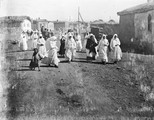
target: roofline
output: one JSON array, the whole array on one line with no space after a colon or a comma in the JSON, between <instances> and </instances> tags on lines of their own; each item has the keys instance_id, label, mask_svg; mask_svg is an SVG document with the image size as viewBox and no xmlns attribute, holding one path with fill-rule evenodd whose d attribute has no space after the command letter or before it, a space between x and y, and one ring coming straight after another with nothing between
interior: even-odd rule
<instances>
[{"instance_id":1,"label":"roofline","mask_svg":"<svg viewBox=\"0 0 154 120\"><path fill-rule=\"evenodd\" d=\"M153 10L154 10L154 8L150 8L152 9L138 11L134 12L136 11L123 12L123 11L121 12L117 12L117 15L121 16L124 15L132 14L143 13Z\"/></svg>"},{"instance_id":2,"label":"roofline","mask_svg":"<svg viewBox=\"0 0 154 120\"><path fill-rule=\"evenodd\" d=\"M136 13L144 13L144 12L147 12L151 10L154 10L154 7L153 8L144 8L144 9L140 9L145 6L144 5L148 5L149 4L150 7L150 3L143 3L143 4L140 4L133 7L130 7L131 8L126 9L119 12L117 12L117 15L121 16L121 15L136 14ZM139 7L140 5L141 7L135 10L130 10L131 9L135 8L135 7ZM152 5L151 6L154 6L154 4ZM142 6L141 5L142 5ZM130 10L130 11L129 10Z\"/></svg>"}]
</instances>

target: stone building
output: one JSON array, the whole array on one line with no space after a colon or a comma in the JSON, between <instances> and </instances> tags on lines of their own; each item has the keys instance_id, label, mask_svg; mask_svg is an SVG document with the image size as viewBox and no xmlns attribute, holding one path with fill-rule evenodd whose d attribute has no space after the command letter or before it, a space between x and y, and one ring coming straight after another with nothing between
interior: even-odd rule
<instances>
[{"instance_id":1,"label":"stone building","mask_svg":"<svg viewBox=\"0 0 154 120\"><path fill-rule=\"evenodd\" d=\"M54 30L54 25L52 21L49 21L45 19L39 19L41 18L34 20L33 21L33 26L32 24L33 28L32 26L33 30L37 30L36 29L40 31L42 26L43 26L48 29L50 30Z\"/></svg>"},{"instance_id":2,"label":"stone building","mask_svg":"<svg viewBox=\"0 0 154 120\"><path fill-rule=\"evenodd\" d=\"M1 17L0 20L0 24L1 28L18 28L24 31L31 30L31 25L32 19L30 17L26 16L7 16L5 17Z\"/></svg>"},{"instance_id":3,"label":"stone building","mask_svg":"<svg viewBox=\"0 0 154 120\"><path fill-rule=\"evenodd\" d=\"M57 21L59 20L53 22L54 24L54 30L56 31L60 31L58 30L64 31L68 30L69 26L69 22L63 21Z\"/></svg>"},{"instance_id":4,"label":"stone building","mask_svg":"<svg viewBox=\"0 0 154 120\"><path fill-rule=\"evenodd\" d=\"M20 39L21 32L24 31L26 32L27 30L31 30L32 23L32 19L28 16L7 16L3 17L0 17L0 33L5 34L5 39L11 41L19 41Z\"/></svg>"},{"instance_id":5,"label":"stone building","mask_svg":"<svg viewBox=\"0 0 154 120\"><path fill-rule=\"evenodd\" d=\"M101 38L101 34L106 34L110 36L112 36L116 33L117 34L119 34L119 23L117 23L113 20L109 20L108 22L104 22L103 20L95 20L95 21L90 23L91 32L95 35L97 40L100 40Z\"/></svg>"},{"instance_id":6,"label":"stone building","mask_svg":"<svg viewBox=\"0 0 154 120\"><path fill-rule=\"evenodd\" d=\"M119 37L121 41L122 45L121 48L122 46L123 51L130 51L138 53L147 54L154 54L154 21L153 23L154 17L154 1L152 0L148 0L147 3L142 4L122 11L117 13L120 17L120 28Z\"/></svg>"}]
</instances>

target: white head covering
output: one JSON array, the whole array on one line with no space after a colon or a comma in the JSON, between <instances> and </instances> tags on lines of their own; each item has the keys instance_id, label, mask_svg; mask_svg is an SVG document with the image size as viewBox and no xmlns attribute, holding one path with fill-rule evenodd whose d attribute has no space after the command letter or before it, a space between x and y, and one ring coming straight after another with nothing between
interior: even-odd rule
<instances>
[{"instance_id":1,"label":"white head covering","mask_svg":"<svg viewBox=\"0 0 154 120\"><path fill-rule=\"evenodd\" d=\"M115 33L113 36L114 39L115 36L118 37L117 33L116 35Z\"/></svg>"},{"instance_id":2,"label":"white head covering","mask_svg":"<svg viewBox=\"0 0 154 120\"><path fill-rule=\"evenodd\" d=\"M40 33L39 36L42 37L42 33Z\"/></svg>"},{"instance_id":3,"label":"white head covering","mask_svg":"<svg viewBox=\"0 0 154 120\"><path fill-rule=\"evenodd\" d=\"M50 40L52 41L56 41L57 37L56 36L52 36Z\"/></svg>"},{"instance_id":4,"label":"white head covering","mask_svg":"<svg viewBox=\"0 0 154 120\"><path fill-rule=\"evenodd\" d=\"M104 36L106 40L106 36L108 35L104 34L102 36L102 40Z\"/></svg>"},{"instance_id":5,"label":"white head covering","mask_svg":"<svg viewBox=\"0 0 154 120\"><path fill-rule=\"evenodd\" d=\"M37 33L38 33L38 30L36 30L32 32Z\"/></svg>"},{"instance_id":6,"label":"white head covering","mask_svg":"<svg viewBox=\"0 0 154 120\"><path fill-rule=\"evenodd\" d=\"M69 31L68 36L72 36L71 37L73 36L71 32L70 33Z\"/></svg>"}]
</instances>

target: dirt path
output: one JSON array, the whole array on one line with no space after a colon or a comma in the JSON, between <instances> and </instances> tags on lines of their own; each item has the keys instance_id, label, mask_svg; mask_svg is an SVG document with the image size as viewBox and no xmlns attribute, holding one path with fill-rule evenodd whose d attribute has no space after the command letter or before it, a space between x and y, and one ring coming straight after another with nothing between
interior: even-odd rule
<instances>
[{"instance_id":1,"label":"dirt path","mask_svg":"<svg viewBox=\"0 0 154 120\"><path fill-rule=\"evenodd\" d=\"M141 115L140 113L136 114L131 112L134 107L138 107L142 103L144 102L143 98L138 91L137 87L129 85L129 79L130 79L128 75L129 71L123 69L120 63L116 65L114 64L110 64L104 65L100 64L99 60L91 62L87 62L85 58L85 53L78 53L74 61L70 63L65 62L65 58L60 58L61 62L59 65L59 68L51 67L41 64L41 71L33 71L29 70L28 66L32 55L32 51L27 51L25 52L14 52L7 57L11 65L11 70L9 74L9 81L11 85L10 92L8 96L9 100L8 102L9 106L9 110L11 114L11 118L23 119L27 116L57 116L72 116L77 117L100 116L109 116L113 117L124 116L136 116ZM31 117L26 118L27 118L31 119Z\"/></svg>"}]
</instances>

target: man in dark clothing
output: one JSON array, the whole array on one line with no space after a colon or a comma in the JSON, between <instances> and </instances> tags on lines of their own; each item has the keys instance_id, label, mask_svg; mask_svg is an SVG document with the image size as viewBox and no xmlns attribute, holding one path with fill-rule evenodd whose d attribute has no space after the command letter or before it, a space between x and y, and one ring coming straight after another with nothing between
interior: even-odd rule
<instances>
[{"instance_id":1,"label":"man in dark clothing","mask_svg":"<svg viewBox=\"0 0 154 120\"><path fill-rule=\"evenodd\" d=\"M97 44L98 46L97 41L94 35L93 34L89 34L91 35L87 38L86 51L87 55L87 59L90 59L88 58L93 59L94 59L95 61L97 52L96 49Z\"/></svg>"}]
</instances>

